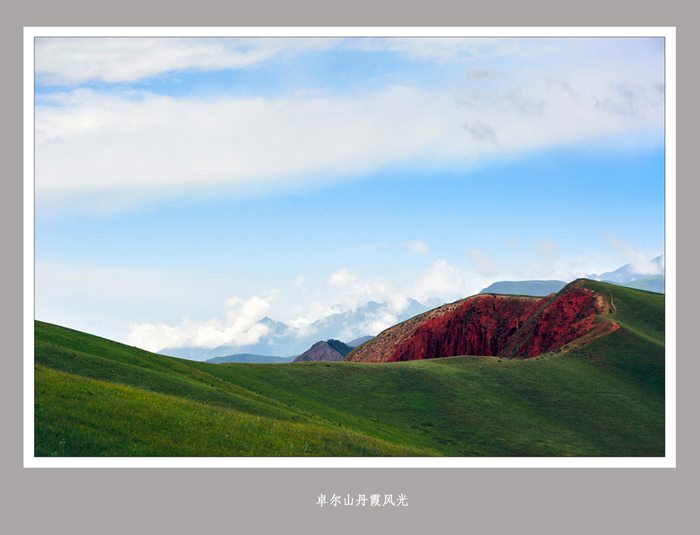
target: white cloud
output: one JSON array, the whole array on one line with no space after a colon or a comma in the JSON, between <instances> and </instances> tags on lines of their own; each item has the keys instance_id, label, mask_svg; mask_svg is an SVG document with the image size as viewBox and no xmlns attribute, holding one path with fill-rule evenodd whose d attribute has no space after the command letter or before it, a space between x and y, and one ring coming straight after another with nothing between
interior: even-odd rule
<instances>
[{"instance_id":1,"label":"white cloud","mask_svg":"<svg viewBox=\"0 0 700 535\"><path fill-rule=\"evenodd\" d=\"M419 239L415 240L415 241L408 243L408 246L411 251L423 254L427 254L428 250L429 244Z\"/></svg>"},{"instance_id":2,"label":"white cloud","mask_svg":"<svg viewBox=\"0 0 700 535\"><path fill-rule=\"evenodd\" d=\"M455 100L454 95L409 87L391 87L373 94L343 97L178 99L144 93L120 95L83 89L46 98L56 104L36 107L36 190L39 204L90 192L110 198L169 195L216 185L240 193L295 187L302 182L327 181L364 174L390 166L412 165L425 170L469 166L485 158L514 156L529 151L605 138L608 142L625 144L639 136L663 133L663 106L644 98L634 102L635 114L618 113L598 103L608 98L620 98L616 88L607 84L590 87L570 84L578 95L574 97L561 85L542 81L492 92L469 88Z\"/></svg>"},{"instance_id":3,"label":"white cloud","mask_svg":"<svg viewBox=\"0 0 700 535\"><path fill-rule=\"evenodd\" d=\"M334 287L343 288L348 286L358 281L358 277L350 273L347 268L342 268L342 269L332 274L329 279L329 284Z\"/></svg>"},{"instance_id":4,"label":"white cloud","mask_svg":"<svg viewBox=\"0 0 700 535\"><path fill-rule=\"evenodd\" d=\"M285 323L295 331L295 335L299 337L304 337L313 334L315 331L311 324L327 316L338 313L343 311L343 307L337 304L331 306L323 304L315 300L309 304L302 313L290 319L285 320Z\"/></svg>"},{"instance_id":5,"label":"white cloud","mask_svg":"<svg viewBox=\"0 0 700 535\"><path fill-rule=\"evenodd\" d=\"M38 106L36 113L36 187L38 195L98 191L133 191L146 193L153 190L221 185L261 188L294 186L299 180L332 180L338 177L367 172L389 164L405 162L449 132L440 127L438 118L452 106L449 97L436 98L418 89L395 87L377 94L353 98L224 98L213 101L182 99L140 93L127 97L82 90L54 97L58 106Z\"/></svg>"},{"instance_id":6,"label":"white cloud","mask_svg":"<svg viewBox=\"0 0 700 535\"><path fill-rule=\"evenodd\" d=\"M195 189L226 188L232 194L267 191L365 174L391 166L410 166L427 171L470 166L485 159L520 155L529 151L598 140L624 147L649 137L661 141L663 132L663 63L656 53L627 41L591 40L368 39L346 43L368 49L404 51L412 57L443 58L458 56L474 60L473 68L450 70L462 89L446 91L437 83L432 90L400 84L368 93L325 97L312 87L294 95L271 98L226 96L206 99L169 97L125 88L100 91L85 89L36 96L36 186L38 202L62 202L78 193L101 195L103 200L82 204L100 208L105 202L128 205L129 199L145 202ZM125 80L183 69L237 68L299 53L307 49L336 47L338 42L312 39L194 40L45 39L37 43L37 73L39 78ZM493 65L482 58L510 58L511 63ZM522 58L545 57L546 61L523 63Z\"/></svg>"},{"instance_id":7,"label":"white cloud","mask_svg":"<svg viewBox=\"0 0 700 535\"><path fill-rule=\"evenodd\" d=\"M222 69L241 69L254 67L279 56L287 57L308 50L322 50L332 48L338 44L338 39L232 38L201 38L45 38L36 40L36 55L35 68L38 81L49 84L76 84L88 81L119 82L130 82L172 71L193 70L207 71Z\"/></svg>"},{"instance_id":8,"label":"white cloud","mask_svg":"<svg viewBox=\"0 0 700 535\"><path fill-rule=\"evenodd\" d=\"M307 279L306 278L304 275L305 274L300 274L298 277L293 280L293 283L298 286L302 285Z\"/></svg>"},{"instance_id":9,"label":"white cloud","mask_svg":"<svg viewBox=\"0 0 700 535\"><path fill-rule=\"evenodd\" d=\"M390 312L397 315L402 313L408 308L410 304L408 298L402 293L392 293L386 297L386 303Z\"/></svg>"},{"instance_id":10,"label":"white cloud","mask_svg":"<svg viewBox=\"0 0 700 535\"><path fill-rule=\"evenodd\" d=\"M387 51L400 53L410 58L417 59L437 59L442 60L451 59L466 54L471 54L483 44L485 40L470 38L363 38L349 41L345 44L346 48L370 52L377 51Z\"/></svg>"},{"instance_id":11,"label":"white cloud","mask_svg":"<svg viewBox=\"0 0 700 535\"><path fill-rule=\"evenodd\" d=\"M316 289L319 302L325 302L327 307L334 309L333 313L356 310L358 306L363 305L370 301L391 303L390 308L393 313L399 313L408 306L408 302L404 295L390 288L383 278L363 279L349 272L348 268L343 268L329 277L327 286Z\"/></svg>"},{"instance_id":12,"label":"white cloud","mask_svg":"<svg viewBox=\"0 0 700 535\"><path fill-rule=\"evenodd\" d=\"M560 52L563 46L561 41L542 39L522 39L475 37L454 37L442 38L420 37L407 37L405 38L367 38L350 40L345 43L345 48L369 51L387 51L396 53L407 59L418 60L429 60L442 62L459 60L472 62L480 60L502 58L529 58L545 56Z\"/></svg>"},{"instance_id":13,"label":"white cloud","mask_svg":"<svg viewBox=\"0 0 700 535\"><path fill-rule=\"evenodd\" d=\"M434 263L432 267L423 274L408 294L423 303L436 299L444 301L450 301L465 297L472 294L467 293L470 289L475 293L473 284L469 284L471 277L469 277L460 269L451 265L444 259L440 259Z\"/></svg>"},{"instance_id":14,"label":"white cloud","mask_svg":"<svg viewBox=\"0 0 700 535\"><path fill-rule=\"evenodd\" d=\"M225 322L215 319L205 322L193 322L184 317L180 325L172 326L161 324L134 324L128 337L128 343L150 351L157 351L169 347L203 347L212 348L222 345L233 345L242 346L256 343L270 331L266 325L257 323L267 314L271 307L269 301L256 296L244 301L236 297L227 300L228 309Z\"/></svg>"},{"instance_id":15,"label":"white cloud","mask_svg":"<svg viewBox=\"0 0 700 535\"><path fill-rule=\"evenodd\" d=\"M281 320L295 330L297 336L306 336L314 333L312 324L325 317L340 313L353 313L371 301L381 304L374 313L364 310L362 314L365 320L359 323L355 320L345 325L345 330L335 336L348 340L370 333L374 334L397 322L397 318L409 307L410 303L406 293L398 288L399 284L391 284L381 278L373 279L363 279L344 268L332 274L325 285L315 288L308 288L316 298L305 301L311 303L293 307L292 313Z\"/></svg>"},{"instance_id":16,"label":"white cloud","mask_svg":"<svg viewBox=\"0 0 700 535\"><path fill-rule=\"evenodd\" d=\"M631 270L635 273L650 275L658 275L662 273L662 267L652 262L650 256L637 250L634 246L613 236L608 239L611 244L623 257L625 262L630 264Z\"/></svg>"},{"instance_id":17,"label":"white cloud","mask_svg":"<svg viewBox=\"0 0 700 535\"><path fill-rule=\"evenodd\" d=\"M361 335L360 333L366 333L369 335L374 336L386 329L398 323L398 316L385 309L382 309L376 314L369 316L368 319L357 327L352 334L348 333L345 337L348 338L357 337Z\"/></svg>"},{"instance_id":18,"label":"white cloud","mask_svg":"<svg viewBox=\"0 0 700 535\"><path fill-rule=\"evenodd\" d=\"M596 63L595 68L613 62L622 63L623 69L661 53L660 40L622 39L560 39L465 37L439 38L422 37L390 38L236 38L92 38L40 38L36 40L36 73L39 82L49 84L76 84L92 81L115 83L131 82L155 76L183 71L207 71L225 69L247 69L257 67L277 59L288 59L308 51L323 51L339 47L369 52L392 52L402 59L437 62L441 64L458 61L468 66L463 72L472 80L489 81L509 76L502 69L513 65L520 66L529 60L555 62L564 72L576 63Z\"/></svg>"},{"instance_id":19,"label":"white cloud","mask_svg":"<svg viewBox=\"0 0 700 535\"><path fill-rule=\"evenodd\" d=\"M465 75L469 78L475 80L495 80L504 78L508 77L504 73L498 70L492 69L469 69L465 71Z\"/></svg>"}]
</instances>

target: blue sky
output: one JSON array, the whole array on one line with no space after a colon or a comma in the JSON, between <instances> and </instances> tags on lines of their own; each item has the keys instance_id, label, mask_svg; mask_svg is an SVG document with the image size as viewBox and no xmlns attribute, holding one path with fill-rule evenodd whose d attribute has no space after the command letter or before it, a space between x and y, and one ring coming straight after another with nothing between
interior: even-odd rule
<instances>
[{"instance_id":1,"label":"blue sky","mask_svg":"<svg viewBox=\"0 0 700 535\"><path fill-rule=\"evenodd\" d=\"M412 297L431 306L471 295L497 280L573 278L614 269L630 261L642 271L664 248L664 61L662 39L73 39L51 38L36 40L35 237L36 317L156 351L171 344L213 345L251 341L250 327L265 315L301 329L328 313L351 309L371 300L389 303L398 316Z\"/></svg>"}]
</instances>

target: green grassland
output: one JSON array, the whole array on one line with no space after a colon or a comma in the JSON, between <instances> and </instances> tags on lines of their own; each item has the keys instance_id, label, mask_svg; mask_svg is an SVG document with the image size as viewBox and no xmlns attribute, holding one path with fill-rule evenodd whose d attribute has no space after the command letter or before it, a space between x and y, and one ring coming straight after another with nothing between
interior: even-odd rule
<instances>
[{"instance_id":1,"label":"green grassland","mask_svg":"<svg viewBox=\"0 0 700 535\"><path fill-rule=\"evenodd\" d=\"M665 275L656 275L624 283L620 283L620 285L631 288L640 289L660 293L665 293Z\"/></svg>"},{"instance_id":2,"label":"green grassland","mask_svg":"<svg viewBox=\"0 0 700 535\"><path fill-rule=\"evenodd\" d=\"M61 327L35 321L35 455L40 456L633 456L664 456L664 295L595 282L585 283L613 301L610 313L598 321L615 321L621 328L585 345L525 360L475 356L383 364L309 362L284 364L212 364L162 356Z\"/></svg>"}]
</instances>

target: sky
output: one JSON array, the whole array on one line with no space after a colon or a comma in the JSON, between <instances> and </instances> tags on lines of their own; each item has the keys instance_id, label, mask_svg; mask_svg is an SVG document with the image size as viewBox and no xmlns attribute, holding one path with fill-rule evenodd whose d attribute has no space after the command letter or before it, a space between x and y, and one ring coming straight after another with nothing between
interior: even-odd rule
<instances>
[{"instance_id":1,"label":"sky","mask_svg":"<svg viewBox=\"0 0 700 535\"><path fill-rule=\"evenodd\" d=\"M567 280L615 269L630 261L638 271L656 274L650 260L664 252L664 43L662 38L245 38L40 38L35 40L35 318L155 351L168 347L255 343L266 331L257 322L266 316L300 330L330 313L355 309L368 301L385 302L396 317L407 308L409 297L431 307L466 297L499 280Z\"/></svg>"}]
</instances>

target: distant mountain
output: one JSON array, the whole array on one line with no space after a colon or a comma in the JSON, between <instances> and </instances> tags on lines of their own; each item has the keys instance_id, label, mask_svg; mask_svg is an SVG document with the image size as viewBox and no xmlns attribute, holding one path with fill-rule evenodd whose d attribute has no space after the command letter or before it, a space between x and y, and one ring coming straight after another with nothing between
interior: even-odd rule
<instances>
[{"instance_id":1,"label":"distant mountain","mask_svg":"<svg viewBox=\"0 0 700 535\"><path fill-rule=\"evenodd\" d=\"M651 276L664 276L665 272L664 255L660 255L649 262L648 268L644 273L636 271L629 263L611 272L606 272L599 275L590 275L586 277L590 279L614 283L618 284L631 282L647 278Z\"/></svg>"},{"instance_id":2,"label":"distant mountain","mask_svg":"<svg viewBox=\"0 0 700 535\"><path fill-rule=\"evenodd\" d=\"M293 362L330 361L339 361L343 360L344 356L333 348L328 342L320 341L315 344L301 355L295 358Z\"/></svg>"},{"instance_id":3,"label":"distant mountain","mask_svg":"<svg viewBox=\"0 0 700 535\"><path fill-rule=\"evenodd\" d=\"M347 345L351 347L352 348L354 348L372 339L374 337L370 336L363 336L365 337L358 338L347 343Z\"/></svg>"},{"instance_id":4,"label":"distant mountain","mask_svg":"<svg viewBox=\"0 0 700 535\"><path fill-rule=\"evenodd\" d=\"M216 357L243 354L251 354L261 356L272 356L276 355L291 356L299 355L319 340L336 340L351 339L375 330L376 332L429 310L428 308L413 299L408 299L408 306L404 312L397 315L393 314L388 304L371 301L353 310L333 314L320 319L305 328L305 335L301 336L299 331L285 324L266 317L258 322L268 327L268 333L260 338L258 343L243 346L225 345L213 348L197 347L172 347L159 350L159 354L191 360L205 361Z\"/></svg>"},{"instance_id":5,"label":"distant mountain","mask_svg":"<svg viewBox=\"0 0 700 535\"><path fill-rule=\"evenodd\" d=\"M353 347L338 340L330 339L326 341L329 346L339 353L344 357L352 351Z\"/></svg>"},{"instance_id":6,"label":"distant mountain","mask_svg":"<svg viewBox=\"0 0 700 535\"><path fill-rule=\"evenodd\" d=\"M556 280L530 280L528 281L502 281L496 282L479 292L481 294L518 295L539 296L544 296L559 292L567 283Z\"/></svg>"},{"instance_id":7,"label":"distant mountain","mask_svg":"<svg viewBox=\"0 0 700 535\"><path fill-rule=\"evenodd\" d=\"M655 276L648 277L630 282L623 283L619 283L619 285L627 287L660 293L665 293L665 277L662 275L657 275Z\"/></svg>"},{"instance_id":8,"label":"distant mountain","mask_svg":"<svg viewBox=\"0 0 700 535\"><path fill-rule=\"evenodd\" d=\"M309 330L314 333L310 337L316 340L339 339L345 339L367 334L379 321L387 317L395 317L395 324L427 311L427 307L412 299L408 299L409 304L405 311L397 315L392 314L388 304L371 301L356 309L326 316L311 324ZM382 325L378 330L392 325Z\"/></svg>"},{"instance_id":9,"label":"distant mountain","mask_svg":"<svg viewBox=\"0 0 700 535\"><path fill-rule=\"evenodd\" d=\"M212 350L210 348L198 347L177 347L173 348L165 348L157 352L157 354L186 359L188 360L203 361L210 357L218 355L215 353L211 354Z\"/></svg>"},{"instance_id":10,"label":"distant mountain","mask_svg":"<svg viewBox=\"0 0 700 535\"><path fill-rule=\"evenodd\" d=\"M609 282L618 285L660 293L665 293L665 277L664 256L660 255L650 261L645 273L635 271L631 264L627 264L613 271L600 274L587 274L586 278L603 282ZM544 296L559 292L568 282L556 280L530 280L526 281L502 281L496 282L480 291L479 294L515 295ZM656 271L656 274L650 274L649 271Z\"/></svg>"},{"instance_id":11,"label":"distant mountain","mask_svg":"<svg viewBox=\"0 0 700 535\"><path fill-rule=\"evenodd\" d=\"M289 334L289 328L285 323L273 321L270 317L265 317L257 323L268 327L268 333L260 339L258 343L243 346L231 345L224 345L213 348L199 347L171 347L160 350L158 354L191 360L205 361L215 357L243 354L248 354L260 356L289 355L299 355L310 343L301 344L288 350L287 344L283 342L282 347L278 347L278 342L287 338Z\"/></svg>"},{"instance_id":12,"label":"distant mountain","mask_svg":"<svg viewBox=\"0 0 700 535\"><path fill-rule=\"evenodd\" d=\"M208 359L204 362L219 364L232 363L285 363L292 362L294 357L288 357L266 356L251 354L236 354L232 355L216 357Z\"/></svg>"}]
</instances>

